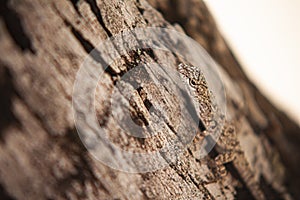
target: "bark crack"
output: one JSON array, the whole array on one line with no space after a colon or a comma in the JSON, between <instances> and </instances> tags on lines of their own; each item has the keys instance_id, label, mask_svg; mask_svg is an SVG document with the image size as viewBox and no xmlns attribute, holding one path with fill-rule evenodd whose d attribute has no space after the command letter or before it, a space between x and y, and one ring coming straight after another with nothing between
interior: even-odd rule
<instances>
[{"instance_id":1,"label":"bark crack","mask_svg":"<svg viewBox=\"0 0 300 200\"><path fill-rule=\"evenodd\" d=\"M113 36L112 35L112 34L105 24L102 17L101 12L95 0L87 0L85 1L89 4L92 11L95 15L98 21L109 37Z\"/></svg>"},{"instance_id":2,"label":"bark crack","mask_svg":"<svg viewBox=\"0 0 300 200\"><path fill-rule=\"evenodd\" d=\"M15 198L11 196L1 183L0 184L0 198L3 200L15 200Z\"/></svg>"},{"instance_id":3,"label":"bark crack","mask_svg":"<svg viewBox=\"0 0 300 200\"><path fill-rule=\"evenodd\" d=\"M81 0L69 0L72 4L73 7L77 13L81 16L81 12L80 14L78 7L78 2Z\"/></svg>"},{"instance_id":4,"label":"bark crack","mask_svg":"<svg viewBox=\"0 0 300 200\"><path fill-rule=\"evenodd\" d=\"M21 19L21 18L18 13L9 6L9 0L2 0L0 4L0 15L3 19L6 27L10 35L17 46L23 51L29 50L29 51L34 54L37 52L34 48L30 38L24 29Z\"/></svg>"},{"instance_id":5,"label":"bark crack","mask_svg":"<svg viewBox=\"0 0 300 200\"><path fill-rule=\"evenodd\" d=\"M0 101L0 114L1 112L0 119L0 141L3 142L5 141L5 135L3 135L5 129L13 124L13 125L17 126L21 125L19 121L15 116L13 112L13 102L12 104L13 98L18 95L17 94L13 83L13 78L9 70L6 66L1 63L0 64L0 92L1 96Z\"/></svg>"},{"instance_id":6,"label":"bark crack","mask_svg":"<svg viewBox=\"0 0 300 200\"><path fill-rule=\"evenodd\" d=\"M92 58L94 60L102 65L102 67L107 67L103 70L107 73L112 77L115 77L119 74L113 70L109 64L101 57L101 53L93 46L91 42L86 39L69 21L62 16L60 15L66 25L67 26L71 28L71 31L72 33L79 42L87 54L89 54Z\"/></svg>"}]
</instances>

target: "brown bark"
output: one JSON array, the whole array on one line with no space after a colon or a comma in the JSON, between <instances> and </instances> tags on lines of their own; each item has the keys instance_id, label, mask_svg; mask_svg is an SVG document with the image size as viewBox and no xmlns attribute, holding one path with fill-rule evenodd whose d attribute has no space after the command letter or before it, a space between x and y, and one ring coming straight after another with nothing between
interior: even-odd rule
<instances>
[{"instance_id":1,"label":"brown bark","mask_svg":"<svg viewBox=\"0 0 300 200\"><path fill-rule=\"evenodd\" d=\"M134 174L122 172L109 168L93 158L84 147L77 134L72 113L72 91L77 71L87 55L100 41L127 29L151 26L165 27L185 32L205 47L208 52L219 62L224 69L222 76L225 80L229 112L234 118L241 144L249 162L253 167L261 188L269 199L287 198L291 195L296 199L300 197L298 189L300 173L297 169L300 159L298 154L300 141L298 125L270 103L249 80L217 29L213 20L203 2L194 0L181 1L167 0L160 1L150 0L151 5L161 11L162 15L143 0L113 1L100 0L72 1L44 1L36 0L10 1L6 0L1 3L0 37L0 89L1 93L0 118L0 197L10 199L205 199L208 194L217 199L252 199L251 193L230 165L226 166L229 173L221 182L212 183L203 187L199 180L203 169L207 168L206 164L198 161L195 156L195 149L191 148L185 152L182 161L153 172ZM146 151L157 147L155 141L145 141L128 138L125 133L119 132L114 128L118 122L112 119L106 127L113 141L123 148L141 148ZM106 72L107 85L99 85L98 96L109 95L113 81L112 77L120 76L124 70L129 69L136 60L135 56L128 54L119 62L112 66L112 72ZM95 102L99 121L106 124L107 99L100 99ZM144 52L141 57L146 61L165 59L176 65L176 55L160 55ZM166 101L164 107L169 108L175 107L170 101ZM159 142L170 139L166 137L158 138ZM161 98L173 99L165 94ZM133 112L138 113L139 105ZM179 27L170 23L180 23ZM162 133L168 135L169 129ZM170 123L176 123L176 118ZM152 91L147 87L146 92Z\"/></svg>"}]
</instances>

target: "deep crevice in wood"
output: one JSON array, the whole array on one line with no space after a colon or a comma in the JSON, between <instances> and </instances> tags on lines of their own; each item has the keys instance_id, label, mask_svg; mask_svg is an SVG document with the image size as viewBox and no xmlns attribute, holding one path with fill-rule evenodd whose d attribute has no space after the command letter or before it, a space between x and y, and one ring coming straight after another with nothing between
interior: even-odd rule
<instances>
[{"instance_id":1,"label":"deep crevice in wood","mask_svg":"<svg viewBox=\"0 0 300 200\"><path fill-rule=\"evenodd\" d=\"M6 27L12 38L16 44L16 45L20 47L22 51L24 51L28 50L35 55L36 51L34 48L30 38L26 32L24 28L21 20L21 16L14 10L10 8L9 4L10 0L2 0L0 4L0 15L3 19Z\"/></svg>"},{"instance_id":2,"label":"deep crevice in wood","mask_svg":"<svg viewBox=\"0 0 300 200\"><path fill-rule=\"evenodd\" d=\"M147 94L143 94L142 94L143 88L141 87L139 87L136 89L141 97L141 99L142 99L145 106L148 111L150 111L150 110L153 105L149 100L148 98L147 100ZM143 95L144 95L146 96L144 97Z\"/></svg>"},{"instance_id":3,"label":"deep crevice in wood","mask_svg":"<svg viewBox=\"0 0 300 200\"><path fill-rule=\"evenodd\" d=\"M272 185L268 184L264 177L262 175L260 178L260 184L266 197L268 197L268 200L284 200L284 199L281 194L272 187Z\"/></svg>"},{"instance_id":4,"label":"deep crevice in wood","mask_svg":"<svg viewBox=\"0 0 300 200\"><path fill-rule=\"evenodd\" d=\"M1 183L0 184L0 198L3 200L17 200L9 194Z\"/></svg>"},{"instance_id":5,"label":"deep crevice in wood","mask_svg":"<svg viewBox=\"0 0 300 200\"><path fill-rule=\"evenodd\" d=\"M99 23L100 23L102 27L105 31L107 34L109 38L110 36L111 38L112 34L105 24L102 17L101 12L95 0L87 0L85 1L89 4L92 11L95 15Z\"/></svg>"},{"instance_id":6,"label":"deep crevice in wood","mask_svg":"<svg viewBox=\"0 0 300 200\"><path fill-rule=\"evenodd\" d=\"M228 169L229 173L237 180L238 180L241 185L240 185L236 187L236 196L235 194L236 199L251 200L255 200L255 199L250 191L247 186L245 182L242 177L241 177L236 169L232 163L228 163L226 164L225 165L226 169Z\"/></svg>"},{"instance_id":7,"label":"deep crevice in wood","mask_svg":"<svg viewBox=\"0 0 300 200\"><path fill-rule=\"evenodd\" d=\"M96 62L100 63L103 68L104 66L104 71L110 75L111 77L115 77L119 74L113 70L110 65L109 66L101 56L101 53L93 46L91 42L90 42L81 34L79 30L78 30L67 20L61 16L63 19L65 24L69 27L71 27L71 31L75 37L80 43L84 49L86 53L90 55Z\"/></svg>"},{"instance_id":8,"label":"deep crevice in wood","mask_svg":"<svg viewBox=\"0 0 300 200\"><path fill-rule=\"evenodd\" d=\"M20 122L19 121L15 116L13 112L13 98L16 97L16 93L13 82L13 78L8 68L2 63L0 63L0 92L1 96L0 101L0 141L4 143L5 139L4 130L10 126L20 126Z\"/></svg>"},{"instance_id":9,"label":"deep crevice in wood","mask_svg":"<svg viewBox=\"0 0 300 200\"><path fill-rule=\"evenodd\" d=\"M78 2L81 0L69 0L72 4L73 7L77 13L78 14L81 16L81 12L80 14L78 7Z\"/></svg>"}]
</instances>

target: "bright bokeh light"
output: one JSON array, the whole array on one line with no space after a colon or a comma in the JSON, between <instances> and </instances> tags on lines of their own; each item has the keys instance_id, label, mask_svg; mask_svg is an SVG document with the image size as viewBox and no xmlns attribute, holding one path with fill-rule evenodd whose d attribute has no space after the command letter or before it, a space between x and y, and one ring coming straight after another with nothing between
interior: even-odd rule
<instances>
[{"instance_id":1,"label":"bright bokeh light","mask_svg":"<svg viewBox=\"0 0 300 200\"><path fill-rule=\"evenodd\" d=\"M277 105L300 123L300 96L299 92L300 78L300 19L300 0L254 0L250 1L230 0L205 0L206 3L212 12L218 24L221 31L242 64L246 72L259 88Z\"/></svg>"}]
</instances>

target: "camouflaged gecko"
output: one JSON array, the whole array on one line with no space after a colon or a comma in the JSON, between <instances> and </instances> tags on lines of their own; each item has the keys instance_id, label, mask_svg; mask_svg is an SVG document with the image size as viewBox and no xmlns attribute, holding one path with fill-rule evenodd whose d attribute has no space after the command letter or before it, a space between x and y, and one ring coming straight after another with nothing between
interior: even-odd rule
<instances>
[{"instance_id":1,"label":"camouflaged gecko","mask_svg":"<svg viewBox=\"0 0 300 200\"><path fill-rule=\"evenodd\" d=\"M255 198L261 200L266 199L262 191L258 182L255 178L252 170L242 150L236 134L235 128L232 123L226 121L224 114L222 114L215 101L215 98L208 86L207 82L200 68L186 64L180 63L177 69L185 81L188 82L190 87L193 91L194 98L199 105L199 115L206 128L203 132L204 136L211 135L219 132L220 136L216 143L218 155L214 158L214 162L208 164L212 170L212 174L207 176L209 180L206 184L213 182L221 181L226 176L227 172L224 164L231 162L236 169L250 191Z\"/></svg>"}]
</instances>

